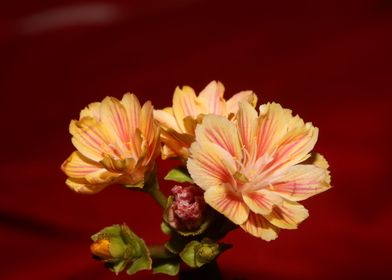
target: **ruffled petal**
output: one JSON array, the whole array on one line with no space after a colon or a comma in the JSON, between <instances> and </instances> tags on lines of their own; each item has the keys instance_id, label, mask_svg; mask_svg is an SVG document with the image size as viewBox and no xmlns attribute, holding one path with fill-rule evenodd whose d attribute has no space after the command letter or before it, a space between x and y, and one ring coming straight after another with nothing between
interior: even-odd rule
<instances>
[{"instance_id":1,"label":"ruffled petal","mask_svg":"<svg viewBox=\"0 0 392 280\"><path fill-rule=\"evenodd\" d=\"M241 198L224 186L210 187L204 194L205 201L213 208L224 215L229 219L236 224L243 224L248 218L249 213L249 209L246 205Z\"/></svg>"},{"instance_id":2,"label":"ruffled petal","mask_svg":"<svg viewBox=\"0 0 392 280\"><path fill-rule=\"evenodd\" d=\"M224 91L225 90L223 84L220 82L212 81L201 91L198 97L198 99L204 106L205 111L202 113L208 114L212 114L225 115L226 113L226 106L225 101L223 97Z\"/></svg>"},{"instance_id":3,"label":"ruffled petal","mask_svg":"<svg viewBox=\"0 0 392 280\"><path fill-rule=\"evenodd\" d=\"M273 159L267 168L271 172L283 167L293 165L305 160L309 155L309 153L313 148L317 140L318 133L318 129L314 127L309 123L304 124L303 120L297 116L293 117L291 111L292 110L284 109L278 104L274 103L270 103L260 106L260 116L258 122L257 137L256 137L258 145L257 157L260 157L266 154L272 155Z\"/></svg>"},{"instance_id":4,"label":"ruffled petal","mask_svg":"<svg viewBox=\"0 0 392 280\"><path fill-rule=\"evenodd\" d=\"M149 145L153 142L155 133L157 128L154 125L153 111L153 107L150 101L147 101L143 106L141 110L141 124L140 129L146 140Z\"/></svg>"},{"instance_id":5,"label":"ruffled petal","mask_svg":"<svg viewBox=\"0 0 392 280\"><path fill-rule=\"evenodd\" d=\"M309 215L307 209L300 204L296 202L284 200L281 206L275 206L270 214L265 217L270 223L280 228L287 229L296 229L301 222L306 219Z\"/></svg>"},{"instance_id":6,"label":"ruffled petal","mask_svg":"<svg viewBox=\"0 0 392 280\"><path fill-rule=\"evenodd\" d=\"M176 119L178 125L181 131L182 132L186 132L185 127L183 121L185 117L190 116L196 118L201 112L201 105L198 100L193 89L185 85L181 90L178 86L175 90L173 97L173 113Z\"/></svg>"},{"instance_id":7,"label":"ruffled petal","mask_svg":"<svg viewBox=\"0 0 392 280\"><path fill-rule=\"evenodd\" d=\"M71 121L70 126L70 132L72 136L73 134L72 142L76 149L80 152L86 157L94 161L98 162L102 160L104 152L109 153L113 152L113 150L107 146L110 144L114 144L115 142L107 131L103 124L90 117L85 117L79 121Z\"/></svg>"},{"instance_id":8,"label":"ruffled petal","mask_svg":"<svg viewBox=\"0 0 392 280\"><path fill-rule=\"evenodd\" d=\"M71 154L67 160L65 160L61 167L61 168L66 175L73 178L84 178L87 174L95 172L103 168L102 165L99 164L83 156L80 152L76 151Z\"/></svg>"},{"instance_id":9,"label":"ruffled petal","mask_svg":"<svg viewBox=\"0 0 392 280\"><path fill-rule=\"evenodd\" d=\"M257 102L257 95L252 91L242 91L233 95L231 98L227 100L226 104L227 112L229 115L231 113L236 114L239 108L239 103L243 101L245 101L249 103L254 107L256 106Z\"/></svg>"},{"instance_id":10,"label":"ruffled petal","mask_svg":"<svg viewBox=\"0 0 392 280\"><path fill-rule=\"evenodd\" d=\"M282 205L283 201L283 199L279 196L270 192L271 191L265 190L260 190L256 191L248 192L243 193L243 199L247 205L251 210L257 214L266 215L270 214L274 206L278 206Z\"/></svg>"},{"instance_id":11,"label":"ruffled petal","mask_svg":"<svg viewBox=\"0 0 392 280\"><path fill-rule=\"evenodd\" d=\"M135 128L140 128L140 127L141 105L140 105L139 101L135 95L130 93L126 93L123 97L121 101L122 104L126 111L131 134L137 129Z\"/></svg>"},{"instance_id":12,"label":"ruffled petal","mask_svg":"<svg viewBox=\"0 0 392 280\"><path fill-rule=\"evenodd\" d=\"M237 124L241 137L242 143L246 149L250 154L254 154L253 148L256 146L253 144L255 141L255 135L257 127L257 113L255 109L247 102L239 102L239 108L237 116Z\"/></svg>"},{"instance_id":13,"label":"ruffled petal","mask_svg":"<svg viewBox=\"0 0 392 280\"><path fill-rule=\"evenodd\" d=\"M229 152L235 159L242 160L242 152L239 138L238 131L235 125L224 117L220 116L212 115L208 115L204 117L202 124L197 126L196 131L196 141L201 142L208 142L213 143L221 147L225 150Z\"/></svg>"},{"instance_id":14,"label":"ruffled petal","mask_svg":"<svg viewBox=\"0 0 392 280\"><path fill-rule=\"evenodd\" d=\"M179 132L181 130L180 129L177 124L176 120L172 112L172 108L167 108L163 110L154 110L154 118L158 121L161 126L162 127L168 129L166 128L171 128Z\"/></svg>"},{"instance_id":15,"label":"ruffled petal","mask_svg":"<svg viewBox=\"0 0 392 280\"><path fill-rule=\"evenodd\" d=\"M100 121L101 117L100 110L101 103L99 102L94 102L92 103L91 103L80 112L80 118L78 119L81 119L85 117L90 117Z\"/></svg>"},{"instance_id":16,"label":"ruffled petal","mask_svg":"<svg viewBox=\"0 0 392 280\"><path fill-rule=\"evenodd\" d=\"M130 138L130 128L129 124L126 110L120 101L113 97L106 97L102 102L100 107L101 113L101 121L105 124L108 129L113 131L113 136L117 136L121 144L129 142Z\"/></svg>"},{"instance_id":17,"label":"ruffled petal","mask_svg":"<svg viewBox=\"0 0 392 280\"><path fill-rule=\"evenodd\" d=\"M66 184L74 191L78 193L89 194L94 194L99 192L109 185L107 184L93 185L88 183L85 179L81 179L69 178L66 180Z\"/></svg>"},{"instance_id":18,"label":"ruffled petal","mask_svg":"<svg viewBox=\"0 0 392 280\"><path fill-rule=\"evenodd\" d=\"M208 190L209 188L221 185L226 183L235 184L235 181L232 174L236 173L236 165L231 155L218 145L207 142L195 142L190 149L191 156L187 162L187 167L190 174L195 183L204 190Z\"/></svg>"},{"instance_id":19,"label":"ruffled petal","mask_svg":"<svg viewBox=\"0 0 392 280\"><path fill-rule=\"evenodd\" d=\"M295 165L276 175L271 179L271 183L270 190L279 195L290 200L296 201L300 201L327 190L331 187L329 184L330 179L327 170L321 168L314 165Z\"/></svg>"},{"instance_id":20,"label":"ruffled petal","mask_svg":"<svg viewBox=\"0 0 392 280\"><path fill-rule=\"evenodd\" d=\"M270 241L276 239L278 236L279 228L276 227L270 223L261 215L256 214L252 212L250 212L247 220L241 226L242 229L254 236L262 239L266 241Z\"/></svg>"}]
</instances>

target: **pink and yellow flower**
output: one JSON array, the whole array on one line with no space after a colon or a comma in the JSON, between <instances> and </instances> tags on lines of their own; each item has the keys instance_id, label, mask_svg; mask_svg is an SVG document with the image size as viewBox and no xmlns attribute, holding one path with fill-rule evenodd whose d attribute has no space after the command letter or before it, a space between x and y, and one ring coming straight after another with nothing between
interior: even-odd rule
<instances>
[{"instance_id":1,"label":"pink and yellow flower","mask_svg":"<svg viewBox=\"0 0 392 280\"><path fill-rule=\"evenodd\" d=\"M306 123L298 116L293 116L290 110L282 108L279 104L270 103L260 106L260 115L248 102L240 102L236 123L230 122L227 118L214 115L205 116L202 123L196 127L196 139L190 149L190 156L187 163L188 169L195 183L203 189L205 201L212 207L250 234L268 241L276 239L279 229L295 229L302 221L308 217L308 211L298 202L331 188L327 161L319 154L310 154L318 138L318 129L310 123Z\"/></svg>"},{"instance_id":2,"label":"pink and yellow flower","mask_svg":"<svg viewBox=\"0 0 392 280\"><path fill-rule=\"evenodd\" d=\"M197 96L191 87L185 86L181 89L178 86L175 90L173 97L173 106L160 110L154 110L154 117L159 122L162 129L161 139L164 144L162 150L162 158L177 157L186 159L189 154L188 149L195 139L195 127L202 119L204 115L209 114L221 115L228 118L232 118L238 110L238 103L241 101L247 101L255 106L257 102L257 96L251 91L243 91L236 94L226 101L223 97L224 93L224 86L221 82L211 81Z\"/></svg>"},{"instance_id":3,"label":"pink and yellow flower","mask_svg":"<svg viewBox=\"0 0 392 280\"><path fill-rule=\"evenodd\" d=\"M87 193L96 193L111 184L118 183L128 185L142 186L145 178L154 167L155 160L159 153L159 127L153 120L153 108L149 100L142 107L135 95L127 93L123 97L121 101L113 97L107 97L101 102L92 103L81 112L79 120L72 120L69 129L72 136L72 142L76 149L62 165L62 169L68 177L66 184L76 192Z\"/></svg>"}]
</instances>

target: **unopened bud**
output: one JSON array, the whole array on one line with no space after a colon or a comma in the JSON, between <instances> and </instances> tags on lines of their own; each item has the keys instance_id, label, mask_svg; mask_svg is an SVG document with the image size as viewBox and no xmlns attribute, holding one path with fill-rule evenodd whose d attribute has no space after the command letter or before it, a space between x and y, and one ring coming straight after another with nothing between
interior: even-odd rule
<instances>
[{"instance_id":1,"label":"unopened bud","mask_svg":"<svg viewBox=\"0 0 392 280\"><path fill-rule=\"evenodd\" d=\"M97 257L104 260L112 259L112 256L110 252L110 243L108 239L100 239L90 245L90 249L92 254Z\"/></svg>"}]
</instances>

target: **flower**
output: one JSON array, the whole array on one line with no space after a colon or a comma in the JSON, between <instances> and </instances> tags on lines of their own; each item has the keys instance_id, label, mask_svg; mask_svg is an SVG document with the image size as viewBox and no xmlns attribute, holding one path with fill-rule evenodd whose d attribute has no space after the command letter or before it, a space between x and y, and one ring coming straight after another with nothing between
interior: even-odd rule
<instances>
[{"instance_id":1,"label":"flower","mask_svg":"<svg viewBox=\"0 0 392 280\"><path fill-rule=\"evenodd\" d=\"M177 186L172 187L172 192L174 196L173 201L168 210L168 222L170 226L176 229L190 231L198 229L204 220L206 206L203 198L203 194L201 189L192 185L187 187Z\"/></svg>"},{"instance_id":2,"label":"flower","mask_svg":"<svg viewBox=\"0 0 392 280\"><path fill-rule=\"evenodd\" d=\"M153 121L153 108L149 100L141 107L136 95L126 93L120 101L113 97L107 97L101 102L92 103L81 112L79 120L72 120L69 129L72 136L72 142L77 150L62 164L62 169L68 177L66 184L76 192L85 193L95 193L114 183L141 187L149 173L153 170L156 157L159 153L159 126Z\"/></svg>"},{"instance_id":3,"label":"flower","mask_svg":"<svg viewBox=\"0 0 392 280\"><path fill-rule=\"evenodd\" d=\"M186 159L189 154L188 149L195 138L194 132L197 123L201 121L203 115L210 114L214 114L232 118L238 110L238 102L243 101L249 101L254 107L257 102L257 96L251 91L243 91L234 95L227 101L223 98L224 90L223 83L212 81L197 96L191 87L185 86L181 89L178 86L175 90L173 97L173 106L160 110L154 110L154 118L160 123L162 130L161 139L164 144L162 148L162 158L165 159L171 157L178 157Z\"/></svg>"},{"instance_id":4,"label":"flower","mask_svg":"<svg viewBox=\"0 0 392 280\"><path fill-rule=\"evenodd\" d=\"M290 110L282 108L279 104L270 103L260 106L260 116L248 102L240 102L236 123L231 122L224 117L212 115L205 116L203 121L196 129L196 139L190 148L190 157L186 163L191 176L196 184L204 190L204 199L209 205L250 234L268 241L276 238L279 229L296 229L298 224L308 217L308 211L298 202L330 188L330 180L327 161L319 154L310 154L317 140L319 130L310 123L306 123L298 116L293 116Z\"/></svg>"}]
</instances>

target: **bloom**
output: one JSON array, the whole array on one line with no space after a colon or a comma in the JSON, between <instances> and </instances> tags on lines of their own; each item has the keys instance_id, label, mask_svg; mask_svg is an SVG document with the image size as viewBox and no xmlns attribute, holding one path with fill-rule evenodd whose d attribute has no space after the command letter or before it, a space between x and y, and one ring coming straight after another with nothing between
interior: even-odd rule
<instances>
[{"instance_id":1,"label":"bloom","mask_svg":"<svg viewBox=\"0 0 392 280\"><path fill-rule=\"evenodd\" d=\"M159 151L159 126L153 121L153 108L149 100L142 107L135 95L127 93L123 97L121 101L113 97L107 97L101 102L92 103L81 111L79 120L72 120L69 129L72 136L72 142L77 150L62 164L62 169L68 177L66 184L76 192L87 193L96 193L111 184L116 183L142 186L146 175L154 168L154 163Z\"/></svg>"},{"instance_id":2,"label":"bloom","mask_svg":"<svg viewBox=\"0 0 392 280\"><path fill-rule=\"evenodd\" d=\"M224 86L221 82L211 81L197 96L191 87L185 86L181 89L178 86L175 90L173 97L173 106L160 110L154 110L154 117L159 122L162 129L161 139L164 144L162 148L162 158L176 157L187 158L189 154L188 149L196 137L194 135L196 124L201 121L203 115L210 114L214 114L232 118L238 110L238 102L246 100L255 106L257 102L257 96L251 91L243 91L234 95L227 101L223 98L224 92Z\"/></svg>"},{"instance_id":3,"label":"bloom","mask_svg":"<svg viewBox=\"0 0 392 280\"><path fill-rule=\"evenodd\" d=\"M196 129L196 139L190 148L190 156L187 162L189 172L195 183L205 191L204 196L206 202L212 207L249 233L265 240L275 239L280 228L285 229L296 229L298 224L308 217L308 211L298 202L330 188L330 180L327 161L319 154L310 154L317 140L319 130L310 123L306 123L298 116L293 116L290 110L282 108L279 104L270 103L260 106L260 115L248 102L240 102L236 123L231 122L224 117L213 115L205 116L203 121Z\"/></svg>"}]
</instances>

